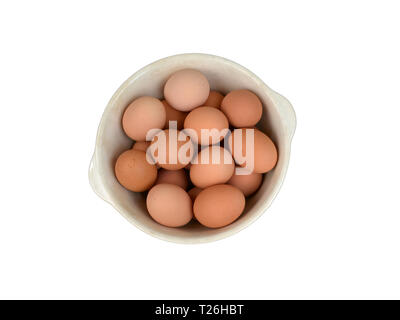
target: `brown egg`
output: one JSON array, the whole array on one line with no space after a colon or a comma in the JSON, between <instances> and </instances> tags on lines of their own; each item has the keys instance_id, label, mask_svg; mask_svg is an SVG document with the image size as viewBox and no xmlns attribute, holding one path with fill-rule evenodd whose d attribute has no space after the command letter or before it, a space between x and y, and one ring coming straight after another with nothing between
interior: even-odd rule
<instances>
[{"instance_id":1,"label":"brown egg","mask_svg":"<svg viewBox=\"0 0 400 320\"><path fill-rule=\"evenodd\" d=\"M156 166L147 162L146 157L146 153L143 151L131 149L122 153L118 158L115 165L115 171L116 177L122 186L129 190L137 192L141 192L150 189L156 180L157 176L157 170Z\"/></svg>"},{"instance_id":2,"label":"brown egg","mask_svg":"<svg viewBox=\"0 0 400 320\"><path fill-rule=\"evenodd\" d=\"M177 185L169 184L158 184L149 191L146 201L147 209L152 218L157 222L168 227L178 227L186 225L193 217L192 202L187 192Z\"/></svg>"},{"instance_id":3,"label":"brown egg","mask_svg":"<svg viewBox=\"0 0 400 320\"><path fill-rule=\"evenodd\" d=\"M221 104L222 101L224 97L221 93L217 91L211 90L209 95L207 99L204 103L205 106L210 106L216 108L220 108Z\"/></svg>"},{"instance_id":4,"label":"brown egg","mask_svg":"<svg viewBox=\"0 0 400 320\"><path fill-rule=\"evenodd\" d=\"M135 142L132 148L132 149L137 150L144 151L145 153L148 147L149 147L151 142L149 141L138 141L136 142Z\"/></svg>"},{"instance_id":5,"label":"brown egg","mask_svg":"<svg viewBox=\"0 0 400 320\"><path fill-rule=\"evenodd\" d=\"M254 172L259 173L265 173L273 169L277 162L278 157L278 153L276 148L274 144L270 138L262 132L257 129L235 129L229 138L229 146L232 151L233 156L237 164L243 167L247 165L247 161L254 163ZM246 142L247 130L254 130L254 150L249 150L249 155L246 151ZM241 150L235 150L235 139L239 139L240 135L242 139L242 146Z\"/></svg>"},{"instance_id":6,"label":"brown egg","mask_svg":"<svg viewBox=\"0 0 400 320\"><path fill-rule=\"evenodd\" d=\"M213 107L203 106L204 107L199 107L191 111L187 116L184 123L185 132L190 135L193 141L202 145L208 145L217 143L225 137L229 130L229 125L228 120L224 114L218 109Z\"/></svg>"},{"instance_id":7,"label":"brown egg","mask_svg":"<svg viewBox=\"0 0 400 320\"><path fill-rule=\"evenodd\" d=\"M162 102L165 108L166 114L166 118L165 129L169 129L169 121L176 121L177 123L177 128L175 129L181 130L183 127L184 121L187 115L187 112L185 112L179 111L170 106L166 100L162 100Z\"/></svg>"},{"instance_id":8,"label":"brown egg","mask_svg":"<svg viewBox=\"0 0 400 320\"><path fill-rule=\"evenodd\" d=\"M211 228L218 228L226 226L235 221L243 212L245 205L245 198L242 192L234 186L223 184L212 186L202 191L197 197L194 203L193 209L195 217L202 225Z\"/></svg>"},{"instance_id":9,"label":"brown egg","mask_svg":"<svg viewBox=\"0 0 400 320\"><path fill-rule=\"evenodd\" d=\"M151 143L150 141L138 141L133 143L132 149L147 152L147 150ZM157 169L161 168L160 167L156 162L155 164Z\"/></svg>"},{"instance_id":10,"label":"brown egg","mask_svg":"<svg viewBox=\"0 0 400 320\"><path fill-rule=\"evenodd\" d=\"M126 109L123 115L122 122L123 129L128 136L134 140L139 141L145 141L147 132L152 129L160 129L164 128L166 117L165 109L161 101L155 98L147 96L142 96L142 97L135 99Z\"/></svg>"},{"instance_id":11,"label":"brown egg","mask_svg":"<svg viewBox=\"0 0 400 320\"><path fill-rule=\"evenodd\" d=\"M162 168L169 170L178 170L183 168L190 163L194 153L194 146L190 138L181 131L170 129L161 132L155 136L150 146L153 157Z\"/></svg>"},{"instance_id":12,"label":"brown egg","mask_svg":"<svg viewBox=\"0 0 400 320\"><path fill-rule=\"evenodd\" d=\"M199 71L192 69L183 69L172 74L167 81L164 88L164 94L165 98L170 105L177 110L182 111L189 111L203 104L209 96L210 88L207 78Z\"/></svg>"},{"instance_id":13,"label":"brown egg","mask_svg":"<svg viewBox=\"0 0 400 320\"><path fill-rule=\"evenodd\" d=\"M234 174L231 178L227 183L236 187L241 190L246 197L251 195L257 191L260 186L262 182L263 175L260 173L250 173L243 175L238 175L236 170Z\"/></svg>"},{"instance_id":14,"label":"brown egg","mask_svg":"<svg viewBox=\"0 0 400 320\"><path fill-rule=\"evenodd\" d=\"M235 167L232 157L228 150L218 146L209 146L211 147L206 147L197 155L190 168L190 178L195 187L204 188L217 184L226 183L233 175Z\"/></svg>"},{"instance_id":15,"label":"brown egg","mask_svg":"<svg viewBox=\"0 0 400 320\"><path fill-rule=\"evenodd\" d=\"M230 124L235 127L251 127L255 126L257 122L261 119L262 113L262 104L259 98L252 92L248 90L235 90L227 94L222 101L221 106L221 110L224 112L228 119Z\"/></svg>"},{"instance_id":16,"label":"brown egg","mask_svg":"<svg viewBox=\"0 0 400 320\"><path fill-rule=\"evenodd\" d=\"M203 189L196 187L192 188L192 189L188 191L188 193L192 200L194 202L198 195Z\"/></svg>"},{"instance_id":17,"label":"brown egg","mask_svg":"<svg viewBox=\"0 0 400 320\"><path fill-rule=\"evenodd\" d=\"M160 169L158 173L158 176L155 184L172 184L177 185L186 190L189 184L189 183L186 171L184 169L176 170L170 170Z\"/></svg>"}]
</instances>

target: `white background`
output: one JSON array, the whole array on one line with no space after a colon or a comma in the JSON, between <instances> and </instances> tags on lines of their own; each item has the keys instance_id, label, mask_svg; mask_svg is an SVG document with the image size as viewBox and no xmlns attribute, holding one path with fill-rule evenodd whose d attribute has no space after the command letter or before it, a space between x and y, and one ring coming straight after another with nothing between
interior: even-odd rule
<instances>
[{"instance_id":1,"label":"white background","mask_svg":"<svg viewBox=\"0 0 400 320\"><path fill-rule=\"evenodd\" d=\"M0 298L167 298L171 299L194 298L274 298L400 298L400 169L399 131L400 103L400 7L397 1L168 1L2 1L0 5L0 136L2 148L0 162ZM231 238L203 245L178 245L155 239L138 230L92 192L87 179L87 171L94 145L98 122L109 99L122 82L138 69L159 58L184 52L205 52L227 57L247 67L291 101L297 113L298 126L293 142L292 156L287 178L278 196L266 214L250 227Z\"/></svg>"}]
</instances>

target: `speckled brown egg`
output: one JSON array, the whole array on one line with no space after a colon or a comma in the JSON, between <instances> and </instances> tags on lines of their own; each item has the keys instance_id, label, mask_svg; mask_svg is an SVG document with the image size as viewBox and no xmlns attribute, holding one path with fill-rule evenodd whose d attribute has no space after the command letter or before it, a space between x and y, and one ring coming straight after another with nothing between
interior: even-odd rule
<instances>
[{"instance_id":1,"label":"speckled brown egg","mask_svg":"<svg viewBox=\"0 0 400 320\"><path fill-rule=\"evenodd\" d=\"M186 190L189 184L189 180L187 175L186 170L182 169L176 170L170 170L160 169L158 173L158 176L155 184L172 184L177 185Z\"/></svg>"},{"instance_id":2,"label":"speckled brown egg","mask_svg":"<svg viewBox=\"0 0 400 320\"><path fill-rule=\"evenodd\" d=\"M220 92L213 90L211 90L209 95L207 99L204 103L204 106L208 106L216 108L220 108L222 100L223 100L224 96Z\"/></svg>"},{"instance_id":3,"label":"speckled brown egg","mask_svg":"<svg viewBox=\"0 0 400 320\"><path fill-rule=\"evenodd\" d=\"M161 101L153 97L143 96L134 100L126 109L122 118L122 125L125 132L131 139L138 141L145 141L148 131L152 129L160 129L164 128L166 117L165 109Z\"/></svg>"},{"instance_id":4,"label":"speckled brown egg","mask_svg":"<svg viewBox=\"0 0 400 320\"><path fill-rule=\"evenodd\" d=\"M218 228L226 226L235 221L243 213L245 206L245 198L242 192L237 188L233 186L225 184L215 185L207 188L198 195L194 202L193 210L196 219L203 225L210 228Z\"/></svg>"},{"instance_id":5,"label":"speckled brown egg","mask_svg":"<svg viewBox=\"0 0 400 320\"><path fill-rule=\"evenodd\" d=\"M157 177L157 170L156 166L147 162L146 157L146 153L143 151L131 149L122 153L118 158L115 165L115 174L117 179L120 183L124 187L129 190L137 192L141 192L150 189L155 182Z\"/></svg>"},{"instance_id":6,"label":"speckled brown egg","mask_svg":"<svg viewBox=\"0 0 400 320\"><path fill-rule=\"evenodd\" d=\"M246 129L243 128L239 129L235 129L229 138L229 146L236 163L242 167L246 165L245 157L254 163L254 172L259 173L265 173L273 169L277 162L278 158L278 154L277 149L275 145L271 139L265 134L257 129ZM254 130L254 150L249 150L249 155L246 151L246 142L247 130ZM235 145L235 139L239 139L241 137L242 142L241 149L236 150Z\"/></svg>"},{"instance_id":7,"label":"speckled brown egg","mask_svg":"<svg viewBox=\"0 0 400 320\"><path fill-rule=\"evenodd\" d=\"M257 122L261 119L262 113L262 104L259 98L252 92L248 90L235 90L228 93L224 98L221 103L221 109L227 117L231 125L237 128L244 127L251 127L255 126Z\"/></svg>"},{"instance_id":8,"label":"speckled brown egg","mask_svg":"<svg viewBox=\"0 0 400 320\"><path fill-rule=\"evenodd\" d=\"M235 168L235 164L229 151L219 146L209 146L211 147L206 147L200 151L192 163L190 170L190 178L195 187L204 188L217 184L225 183L232 177Z\"/></svg>"},{"instance_id":9,"label":"speckled brown egg","mask_svg":"<svg viewBox=\"0 0 400 320\"><path fill-rule=\"evenodd\" d=\"M204 104L209 95L210 87L207 79L200 71L192 69L183 69L172 74L167 81L164 88L164 97L171 106L177 110L186 112Z\"/></svg>"},{"instance_id":10,"label":"speckled brown egg","mask_svg":"<svg viewBox=\"0 0 400 320\"><path fill-rule=\"evenodd\" d=\"M246 174L241 175L237 174L236 170L235 169L235 173L227 183L236 187L241 190L246 197L251 195L255 193L259 188L262 182L263 176L261 173L254 173L256 172L251 173L247 170ZM234 168L237 169L239 168Z\"/></svg>"},{"instance_id":11,"label":"speckled brown egg","mask_svg":"<svg viewBox=\"0 0 400 320\"><path fill-rule=\"evenodd\" d=\"M184 121L188 113L186 112L179 111L170 106L166 100L162 100L162 102L165 108L166 114L166 118L165 129L169 129L169 121L176 121L177 125L176 129L181 130L183 127Z\"/></svg>"},{"instance_id":12,"label":"speckled brown egg","mask_svg":"<svg viewBox=\"0 0 400 320\"><path fill-rule=\"evenodd\" d=\"M148 193L146 200L147 209L151 217L157 222L168 227L180 227L186 225L191 220L193 216L192 201L187 192L179 186L171 184L157 184Z\"/></svg>"},{"instance_id":13,"label":"speckled brown egg","mask_svg":"<svg viewBox=\"0 0 400 320\"><path fill-rule=\"evenodd\" d=\"M208 145L217 143L223 139L228 132L229 126L228 120L224 114L219 109L206 106L202 106L204 107L199 107L191 111L187 116L184 122L185 133L186 131L188 135L190 135L193 141L202 145Z\"/></svg>"}]
</instances>

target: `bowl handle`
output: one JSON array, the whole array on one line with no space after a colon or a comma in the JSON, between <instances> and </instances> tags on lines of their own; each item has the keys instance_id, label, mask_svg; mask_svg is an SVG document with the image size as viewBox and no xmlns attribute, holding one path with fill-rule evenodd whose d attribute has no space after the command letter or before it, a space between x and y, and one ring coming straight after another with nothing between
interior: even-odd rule
<instances>
[{"instance_id":1,"label":"bowl handle","mask_svg":"<svg viewBox=\"0 0 400 320\"><path fill-rule=\"evenodd\" d=\"M97 163L96 152L95 152L92 158L89 166L89 170L88 174L89 178L89 182L94 192L102 199L107 202L112 204L104 188L102 179L101 178L96 167Z\"/></svg>"},{"instance_id":2,"label":"bowl handle","mask_svg":"<svg viewBox=\"0 0 400 320\"><path fill-rule=\"evenodd\" d=\"M286 129L289 134L290 139L292 139L296 128L296 115L294 110L291 104L285 97L281 95L274 91L272 97L275 103L279 108L279 111L282 115L285 122Z\"/></svg>"}]
</instances>

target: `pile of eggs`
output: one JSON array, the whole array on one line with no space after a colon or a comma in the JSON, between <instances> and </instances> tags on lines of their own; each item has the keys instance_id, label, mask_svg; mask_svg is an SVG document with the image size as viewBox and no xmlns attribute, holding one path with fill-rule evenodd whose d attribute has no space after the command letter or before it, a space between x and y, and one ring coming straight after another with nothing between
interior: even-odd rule
<instances>
[{"instance_id":1,"label":"pile of eggs","mask_svg":"<svg viewBox=\"0 0 400 320\"><path fill-rule=\"evenodd\" d=\"M157 222L168 227L181 227L193 220L208 228L219 228L230 224L240 217L244 210L246 199L257 191L261 184L265 173L273 169L277 162L278 154L275 144L267 135L255 127L261 118L263 109L260 99L251 91L244 89L231 91L225 95L211 89L206 76L194 69L185 69L173 73L165 83L163 100L148 96L138 97L127 106L122 118L122 127L127 136L135 141L133 147L119 155L115 165L115 175L120 184L127 189L134 192L146 192L146 204L149 215ZM163 162L154 158L154 146L164 144L166 156ZM254 147L251 153L246 149L246 137L250 129L254 129L251 137ZM246 174L239 174L240 168L247 168L246 163L250 159L253 166ZM204 137L201 133L204 129L213 130L211 135ZM158 139L158 134L148 135L153 131L164 134L165 140ZM236 148L235 139L242 142L242 149ZM220 161L211 161L211 155L216 156ZM175 142L176 148L171 148L171 141ZM189 145L189 157L187 150L182 150ZM182 151L186 156L182 158Z\"/></svg>"}]
</instances>

